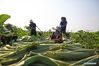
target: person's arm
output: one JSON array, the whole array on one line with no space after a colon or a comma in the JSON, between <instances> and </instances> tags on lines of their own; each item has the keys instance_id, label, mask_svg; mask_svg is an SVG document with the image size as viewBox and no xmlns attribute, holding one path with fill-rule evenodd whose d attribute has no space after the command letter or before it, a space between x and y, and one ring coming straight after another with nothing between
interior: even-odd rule
<instances>
[{"instance_id":1,"label":"person's arm","mask_svg":"<svg viewBox=\"0 0 99 66\"><path fill-rule=\"evenodd\" d=\"M59 27L63 26L62 25L62 22L61 21Z\"/></svg>"},{"instance_id":2,"label":"person's arm","mask_svg":"<svg viewBox=\"0 0 99 66\"><path fill-rule=\"evenodd\" d=\"M29 26L30 29L32 29L31 24Z\"/></svg>"},{"instance_id":3,"label":"person's arm","mask_svg":"<svg viewBox=\"0 0 99 66\"><path fill-rule=\"evenodd\" d=\"M35 23L35 27L38 27L36 25Z\"/></svg>"}]
</instances>

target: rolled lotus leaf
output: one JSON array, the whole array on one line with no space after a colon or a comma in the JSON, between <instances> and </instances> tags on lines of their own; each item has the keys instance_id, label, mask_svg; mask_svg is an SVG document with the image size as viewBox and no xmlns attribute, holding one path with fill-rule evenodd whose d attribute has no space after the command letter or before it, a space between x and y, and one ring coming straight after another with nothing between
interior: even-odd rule
<instances>
[{"instance_id":1,"label":"rolled lotus leaf","mask_svg":"<svg viewBox=\"0 0 99 66\"><path fill-rule=\"evenodd\" d=\"M99 55L93 55L95 56L91 56L87 58L81 60L75 63L68 65L71 66L98 66L99 64Z\"/></svg>"},{"instance_id":2,"label":"rolled lotus leaf","mask_svg":"<svg viewBox=\"0 0 99 66\"><path fill-rule=\"evenodd\" d=\"M5 58L7 59L4 58L5 59L1 61L1 64L4 66L6 66L14 63L17 62L22 59L22 56L18 57L10 58Z\"/></svg>"},{"instance_id":3,"label":"rolled lotus leaf","mask_svg":"<svg viewBox=\"0 0 99 66\"><path fill-rule=\"evenodd\" d=\"M87 57L94 55L94 51L93 50L89 51L89 50L84 50L84 51L82 50L82 51L81 50L76 52L76 51L67 51L67 52L62 52L63 51L55 52L55 51L50 51L46 53L45 56L47 56L58 60L63 60L63 61L71 61L72 60L72 61L77 61L83 59L83 58L87 58ZM81 52L80 51L81 51Z\"/></svg>"},{"instance_id":4,"label":"rolled lotus leaf","mask_svg":"<svg viewBox=\"0 0 99 66\"><path fill-rule=\"evenodd\" d=\"M91 65L95 66L99 66L99 55L96 55L96 57L91 59L92 60L90 60L83 64L85 66L91 66Z\"/></svg>"},{"instance_id":5,"label":"rolled lotus leaf","mask_svg":"<svg viewBox=\"0 0 99 66\"><path fill-rule=\"evenodd\" d=\"M60 66L55 62L51 60L51 59L44 56L38 55L34 56L33 56L26 60L23 66Z\"/></svg>"}]
</instances>

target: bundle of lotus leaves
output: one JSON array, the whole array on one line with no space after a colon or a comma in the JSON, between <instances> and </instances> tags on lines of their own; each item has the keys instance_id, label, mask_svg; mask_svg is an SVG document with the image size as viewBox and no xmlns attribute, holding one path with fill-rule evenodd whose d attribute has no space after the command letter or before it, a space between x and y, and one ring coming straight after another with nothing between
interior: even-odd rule
<instances>
[{"instance_id":1,"label":"bundle of lotus leaves","mask_svg":"<svg viewBox=\"0 0 99 66\"><path fill-rule=\"evenodd\" d=\"M35 42L19 42L18 44L14 44L14 45L10 47L9 46L5 47L9 49L5 49L1 50L0 48L0 66L80 66L80 65L84 66L88 66L87 61L88 63L91 62L96 62L98 65L99 59L98 51L97 51L93 49L86 49L84 48L80 45L75 45L69 44L71 45L65 44L43 44L47 42L42 43L44 42L40 43L40 42L35 43L37 42L33 43Z\"/></svg>"}]
</instances>

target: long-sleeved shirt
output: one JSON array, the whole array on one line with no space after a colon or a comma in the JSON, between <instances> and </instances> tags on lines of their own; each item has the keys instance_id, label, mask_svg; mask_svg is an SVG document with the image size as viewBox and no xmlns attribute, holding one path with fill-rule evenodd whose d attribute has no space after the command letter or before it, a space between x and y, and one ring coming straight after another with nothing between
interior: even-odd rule
<instances>
[{"instance_id":1,"label":"long-sleeved shirt","mask_svg":"<svg viewBox=\"0 0 99 66\"><path fill-rule=\"evenodd\" d=\"M67 23L67 21L62 21L61 20L60 25L61 28L66 27Z\"/></svg>"},{"instance_id":2,"label":"long-sleeved shirt","mask_svg":"<svg viewBox=\"0 0 99 66\"><path fill-rule=\"evenodd\" d=\"M29 25L30 29L36 29L36 24L34 23L32 23Z\"/></svg>"}]
</instances>

